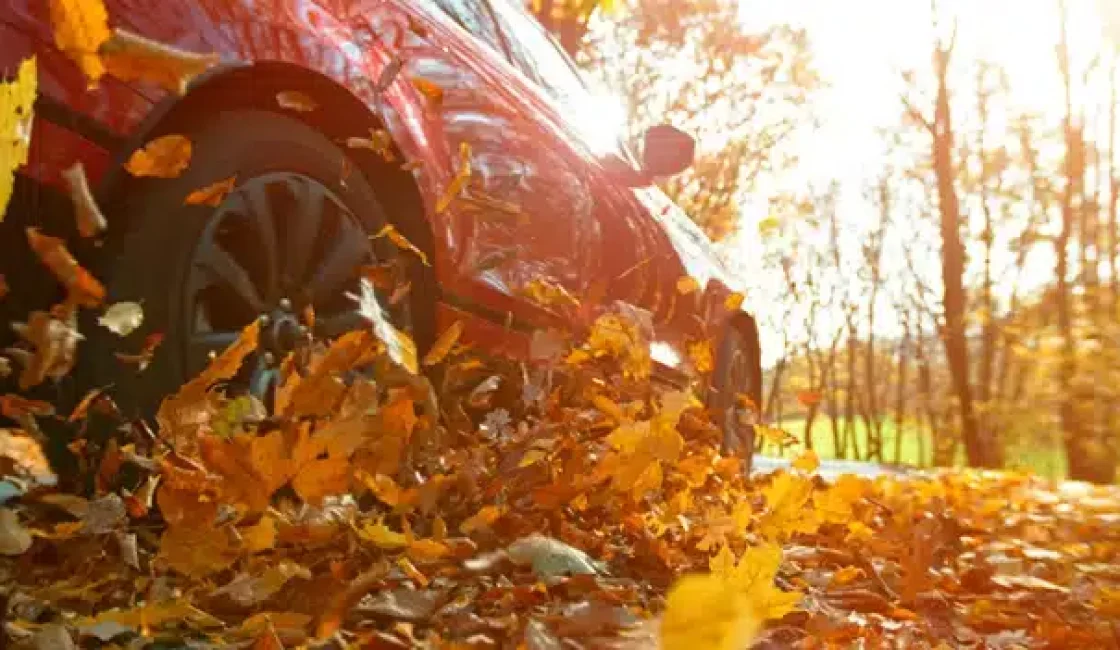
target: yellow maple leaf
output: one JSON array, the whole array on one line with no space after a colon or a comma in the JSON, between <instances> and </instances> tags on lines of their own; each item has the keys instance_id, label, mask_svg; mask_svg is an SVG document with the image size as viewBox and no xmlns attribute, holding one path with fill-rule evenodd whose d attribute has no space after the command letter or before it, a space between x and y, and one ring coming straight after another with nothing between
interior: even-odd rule
<instances>
[{"instance_id":1,"label":"yellow maple leaf","mask_svg":"<svg viewBox=\"0 0 1120 650\"><path fill-rule=\"evenodd\" d=\"M89 80L91 87L105 72L105 67L98 52L102 45L110 39L111 33L108 26L108 14L102 0L50 0L50 15L54 33L55 45L79 65Z\"/></svg>"},{"instance_id":2,"label":"yellow maple leaf","mask_svg":"<svg viewBox=\"0 0 1120 650\"><path fill-rule=\"evenodd\" d=\"M7 206L12 194L15 170L27 163L29 153L33 119L33 108L37 93L37 70L36 59L32 57L21 62L16 79L12 82L0 83L0 223L4 220Z\"/></svg>"},{"instance_id":3,"label":"yellow maple leaf","mask_svg":"<svg viewBox=\"0 0 1120 650\"><path fill-rule=\"evenodd\" d=\"M804 476L797 476L783 472L776 474L771 484L763 490L768 509L759 522L759 532L765 539L775 541L785 539L796 533L814 533L822 521L810 501L813 490L813 482Z\"/></svg>"},{"instance_id":4,"label":"yellow maple leaf","mask_svg":"<svg viewBox=\"0 0 1120 650\"><path fill-rule=\"evenodd\" d=\"M587 345L592 356L597 358L608 357L619 359L624 373L628 378L640 381L649 377L652 371L652 362L649 352L649 345L637 325L615 314L605 314L596 319L592 326Z\"/></svg>"},{"instance_id":5,"label":"yellow maple leaf","mask_svg":"<svg viewBox=\"0 0 1120 650\"><path fill-rule=\"evenodd\" d=\"M844 474L839 477L824 491L814 495L814 502L817 512L825 522L845 524L853 519L853 505L864 495L867 488L866 480L851 474Z\"/></svg>"},{"instance_id":6,"label":"yellow maple leaf","mask_svg":"<svg viewBox=\"0 0 1120 650\"><path fill-rule=\"evenodd\" d=\"M755 617L746 599L731 582L719 576L710 575L687 575L677 580L668 593L660 628L660 649L665 650L692 650L697 647L712 650L740 650L749 646L759 630L761 621Z\"/></svg>"},{"instance_id":7,"label":"yellow maple leaf","mask_svg":"<svg viewBox=\"0 0 1120 650\"><path fill-rule=\"evenodd\" d=\"M803 596L798 592L786 592L777 588L774 583L782 557L781 547L774 544L765 544L760 546L747 548L736 563L730 550L725 546L716 557L710 560L709 567L713 574L721 577L731 583L745 598L755 617L761 621L780 618L793 609Z\"/></svg>"}]
</instances>

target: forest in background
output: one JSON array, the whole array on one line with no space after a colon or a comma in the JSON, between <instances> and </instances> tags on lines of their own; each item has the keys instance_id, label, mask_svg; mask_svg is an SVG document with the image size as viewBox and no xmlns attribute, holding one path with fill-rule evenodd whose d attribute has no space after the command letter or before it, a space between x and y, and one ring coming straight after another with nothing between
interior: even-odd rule
<instances>
[{"instance_id":1,"label":"forest in background","mask_svg":"<svg viewBox=\"0 0 1120 650\"><path fill-rule=\"evenodd\" d=\"M1060 89L1057 113L1017 102L1005 63L961 46L958 34L976 26L952 3L912 3L930 11L926 65L898 70L897 120L878 130L883 163L858 189L855 203L847 179L804 181L798 171L822 117L814 100L828 85L817 73L812 34L784 23L748 30L738 0L638 0L630 2L537 3L533 6L593 79L621 99L630 140L651 124L668 121L696 133L702 149L695 168L664 187L722 247L732 268L751 275L752 301L765 324L770 352L764 417L805 443L841 457L942 465L965 462L980 467L1026 467L1045 474L1112 483L1118 467L1117 407L1120 282L1118 275L1117 65L1120 56L1106 29L1105 4L1043 0L1053 17L1051 66L1037 71L1039 81ZM1087 39L1069 24L1096 18L1101 38ZM748 203L766 202L762 218L745 218Z\"/></svg>"}]
</instances>

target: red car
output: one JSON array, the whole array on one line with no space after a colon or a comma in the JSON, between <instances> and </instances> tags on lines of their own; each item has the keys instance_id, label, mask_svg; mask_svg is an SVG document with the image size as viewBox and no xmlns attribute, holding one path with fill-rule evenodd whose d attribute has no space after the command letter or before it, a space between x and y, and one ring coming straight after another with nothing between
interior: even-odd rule
<instances>
[{"instance_id":1,"label":"red car","mask_svg":"<svg viewBox=\"0 0 1120 650\"><path fill-rule=\"evenodd\" d=\"M11 72L28 56L38 56L40 89L30 163L21 170L0 238L0 259L13 293L1 303L9 322L50 301L54 285L25 246L26 225L66 238L77 255L107 286L110 301L141 301L146 324L133 338L160 331L165 336L149 369L136 375L108 353L137 343L112 338L96 326L84 328L83 364L93 383L122 382L149 404L179 384L255 317L264 321L259 381L275 358L299 340L302 313L313 305L316 329L329 336L360 325L351 298L359 267L401 258L412 291L388 312L422 347L453 321L464 321L463 340L496 351L526 358L534 332L550 328L578 330L601 312L621 306L648 324L658 370L688 371L687 343L714 338L716 358L709 400L719 414L739 423L743 394L758 404L761 381L757 328L751 315L725 306L735 285L717 259L709 240L651 181L683 171L692 162L694 141L670 126L650 129L639 160L604 133L603 120L571 61L516 0L106 0L111 25L186 51L219 54L220 63L192 81L182 96L144 82L126 83L107 75L92 89L77 64L55 48L48 3L41 0L5 0L0 18L0 70ZM194 146L191 164L177 179L134 178L122 165L137 148L165 134L184 134ZM59 174L81 160L111 226L97 246L75 237L72 213ZM232 177L236 186L217 207L183 204L188 193ZM390 224L428 259L377 236ZM693 292L678 290L688 276L700 286Z\"/></svg>"}]
</instances>

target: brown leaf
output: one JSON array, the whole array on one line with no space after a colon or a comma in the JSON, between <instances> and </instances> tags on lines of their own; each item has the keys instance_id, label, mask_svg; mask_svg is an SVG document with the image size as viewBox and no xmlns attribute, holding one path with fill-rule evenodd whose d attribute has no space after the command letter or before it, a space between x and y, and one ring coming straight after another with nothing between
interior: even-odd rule
<instances>
[{"instance_id":1,"label":"brown leaf","mask_svg":"<svg viewBox=\"0 0 1120 650\"><path fill-rule=\"evenodd\" d=\"M237 551L225 529L216 528L211 525L192 525L188 526L172 526L165 531L160 541L160 559L170 568L189 577L199 579L228 568L237 559Z\"/></svg>"},{"instance_id":2,"label":"brown leaf","mask_svg":"<svg viewBox=\"0 0 1120 650\"><path fill-rule=\"evenodd\" d=\"M435 342L424 357L423 362L424 366L429 367L437 364L444 360L458 341L463 331L463 321L460 320L455 322L444 331Z\"/></svg>"},{"instance_id":3,"label":"brown leaf","mask_svg":"<svg viewBox=\"0 0 1120 650\"><path fill-rule=\"evenodd\" d=\"M344 494L349 488L351 474L348 460L344 458L328 458L321 460L315 460L303 466L292 481L292 486L303 500L313 505L319 505L325 497Z\"/></svg>"},{"instance_id":4,"label":"brown leaf","mask_svg":"<svg viewBox=\"0 0 1120 650\"><path fill-rule=\"evenodd\" d=\"M107 229L108 223L94 199L82 163L77 162L62 172L62 176L69 186L71 200L74 206L77 229L81 236L87 238L95 237Z\"/></svg>"},{"instance_id":5,"label":"brown leaf","mask_svg":"<svg viewBox=\"0 0 1120 650\"><path fill-rule=\"evenodd\" d=\"M83 307L94 308L100 305L105 297L105 288L88 271L79 265L61 239L41 234L37 228L27 228L26 233L30 247L59 282L68 290L68 300Z\"/></svg>"}]
</instances>

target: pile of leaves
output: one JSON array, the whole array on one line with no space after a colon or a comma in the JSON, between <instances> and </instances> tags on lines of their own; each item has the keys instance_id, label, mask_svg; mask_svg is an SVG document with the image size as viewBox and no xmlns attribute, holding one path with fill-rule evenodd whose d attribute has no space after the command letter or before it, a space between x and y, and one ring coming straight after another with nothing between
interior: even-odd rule
<instances>
[{"instance_id":1,"label":"pile of leaves","mask_svg":"<svg viewBox=\"0 0 1120 650\"><path fill-rule=\"evenodd\" d=\"M1117 647L1120 636L1120 497L1115 489L1072 484L1056 486L1023 475L961 471L905 476L820 478L815 454L806 451L789 469L747 480L740 459L720 453L722 434L694 391L653 384L644 330L620 312L600 316L579 341L540 331L529 363L479 357L459 340L461 324L451 326L422 360L409 339L381 318L367 280L358 307L372 325L333 340L309 341L283 361L279 384L268 406L237 389L237 373L258 348L255 323L202 373L164 400L153 423L123 417L110 389L92 390L71 413L14 394L0 395L0 411L20 426L0 430L0 604L7 641L39 649L162 645L283 647L586 648L905 647ZM30 229L28 242L67 292L66 301L14 325L23 341L4 355L0 374L16 372L24 389L68 376L84 340L76 326L79 309L100 309L99 324L123 336L143 326L143 310L134 302L105 306L105 288L68 253L63 241ZM51 0L57 42L95 82L102 75L160 80L173 91L214 61L108 29L101 3ZM12 172L26 161L35 88L34 61L28 61L13 83L0 86L0 212L7 200ZM190 140L171 134L135 152L126 167L136 176L174 177L190 161ZM80 234L95 238L107 228L79 166L68 172ZM40 445L63 428L72 468L56 476ZM141 351L120 353L121 362L142 373L162 337L151 331ZM216 205L236 180L228 178L183 199ZM281 92L277 105L286 110L312 110L314 99ZM529 292L550 303L576 300L540 283ZM711 370L710 344L689 351L697 370ZM470 178L467 151L463 173L441 205L456 199ZM381 232L404 249L418 252L398 232ZM761 434L783 440L782 432L760 426Z\"/></svg>"},{"instance_id":2,"label":"pile of leaves","mask_svg":"<svg viewBox=\"0 0 1120 650\"><path fill-rule=\"evenodd\" d=\"M449 334L425 360L438 385L393 363L371 328L315 345L288 360L271 414L251 396L233 396L221 388L255 347L256 325L160 408L157 429L121 417L107 391L94 391L72 415L73 450L86 470L72 492L62 491L28 431L4 430L0 445L9 482L23 489L0 510L0 542L8 637L35 647L177 643L196 645L428 647L621 647L644 648L847 647L861 639L872 647L1115 647L1120 616L1120 501L1116 490L1079 484L1051 485L1023 475L961 471L902 477L820 479L811 451L786 470L744 481L740 459L719 455L720 433L690 392L654 389L646 376L626 376L634 349L608 344L624 334L614 317L599 319L586 342L574 346L547 336L533 365L477 358Z\"/></svg>"}]
</instances>

